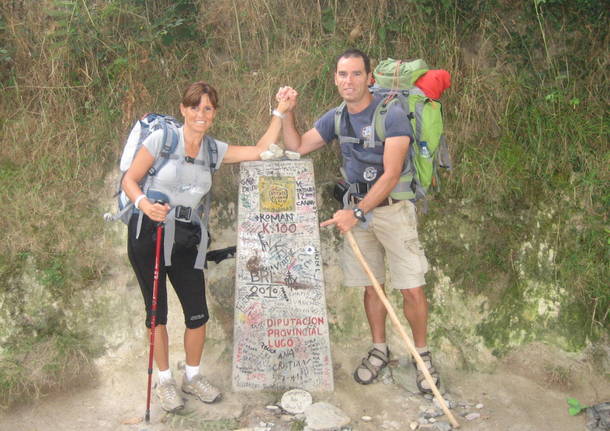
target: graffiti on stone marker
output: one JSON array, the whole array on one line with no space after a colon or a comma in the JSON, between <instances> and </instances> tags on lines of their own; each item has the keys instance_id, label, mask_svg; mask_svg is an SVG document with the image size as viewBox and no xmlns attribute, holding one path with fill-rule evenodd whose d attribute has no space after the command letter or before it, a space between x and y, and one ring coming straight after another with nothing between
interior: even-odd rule
<instances>
[{"instance_id":1,"label":"graffiti on stone marker","mask_svg":"<svg viewBox=\"0 0 610 431\"><path fill-rule=\"evenodd\" d=\"M236 390L246 390L299 387L311 390L333 390L333 381L321 259L313 168L310 160L243 163L241 167L238 219L238 249L237 253L233 366L233 385Z\"/></svg>"}]
</instances>

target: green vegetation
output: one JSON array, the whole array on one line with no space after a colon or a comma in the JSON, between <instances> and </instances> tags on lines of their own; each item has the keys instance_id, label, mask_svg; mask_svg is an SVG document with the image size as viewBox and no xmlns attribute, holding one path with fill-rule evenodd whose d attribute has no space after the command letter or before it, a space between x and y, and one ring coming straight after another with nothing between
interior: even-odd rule
<instances>
[{"instance_id":1,"label":"green vegetation","mask_svg":"<svg viewBox=\"0 0 610 431\"><path fill-rule=\"evenodd\" d=\"M212 134L232 143L251 144L264 131L277 86L290 84L300 92L299 127L305 131L322 111L338 104L332 78L335 54L353 45L369 52L374 59L424 57L431 65L451 71L454 85L443 98L448 136L457 169L447 178L422 222L427 251L435 270L430 281L441 286L442 274L451 280L449 290L432 290L435 315L446 314L448 326L433 334L439 339L477 338L497 355L529 340L544 340L574 351L607 335L610 301L608 293L610 237L606 210L610 207L608 99L608 11L603 0L439 1L435 0L345 1L295 1L114 0L13 0L0 4L0 133L0 193L2 201L0 264L0 405L65 384L102 351L104 340L93 335L102 316L110 318L98 284L114 266L113 256L108 256L116 234L100 218L110 204L107 178L111 176L130 122L145 112L158 111L176 114L181 89L192 80L205 79L219 89L221 109ZM338 175L338 147L331 146L313 156L319 185L326 188ZM223 167L214 193L219 201L235 201L237 167ZM452 321L462 310L447 307L478 297L477 321ZM322 207L320 217L330 215L334 207ZM336 241L337 235L323 234L325 239Z\"/></svg>"},{"instance_id":2,"label":"green vegetation","mask_svg":"<svg viewBox=\"0 0 610 431\"><path fill-rule=\"evenodd\" d=\"M291 424L290 431L300 431L304 430L305 426L306 425L305 420L298 420L291 422Z\"/></svg>"},{"instance_id":3,"label":"green vegetation","mask_svg":"<svg viewBox=\"0 0 610 431\"><path fill-rule=\"evenodd\" d=\"M571 416L573 416L577 415L584 410L588 408L589 407L583 406L581 404L577 399L573 398L569 398L567 399L568 407L568 411Z\"/></svg>"}]
</instances>

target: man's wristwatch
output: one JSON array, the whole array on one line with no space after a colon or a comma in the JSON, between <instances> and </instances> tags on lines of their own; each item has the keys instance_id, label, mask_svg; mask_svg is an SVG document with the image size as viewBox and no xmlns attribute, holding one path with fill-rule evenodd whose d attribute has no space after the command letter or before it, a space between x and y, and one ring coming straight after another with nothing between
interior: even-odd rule
<instances>
[{"instance_id":1,"label":"man's wristwatch","mask_svg":"<svg viewBox=\"0 0 610 431\"><path fill-rule=\"evenodd\" d=\"M363 210L357 207L353 209L353 213L355 217L359 220L363 222L366 222L365 214L364 214Z\"/></svg>"}]
</instances>

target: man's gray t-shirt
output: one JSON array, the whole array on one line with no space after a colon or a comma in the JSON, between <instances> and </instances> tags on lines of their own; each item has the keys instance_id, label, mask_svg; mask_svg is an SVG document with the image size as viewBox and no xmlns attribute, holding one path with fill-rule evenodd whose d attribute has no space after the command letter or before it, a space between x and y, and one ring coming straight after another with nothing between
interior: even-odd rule
<instances>
[{"instance_id":1,"label":"man's gray t-shirt","mask_svg":"<svg viewBox=\"0 0 610 431\"><path fill-rule=\"evenodd\" d=\"M402 107L400 103L393 103L388 111L385 119L386 133L386 138L402 136L409 136L413 142L413 133L410 122L407 118L407 114ZM373 117L376 107L384 99L380 96L375 96L372 103L364 110L356 114L349 114L349 119L352 125L356 138L363 139L370 139L370 134L374 131ZM334 119L336 108L333 108L320 117L313 125L327 144L337 137L335 133L335 121ZM376 140L379 140L378 136L374 136ZM346 130L342 130L341 133L346 133Z\"/></svg>"},{"instance_id":2,"label":"man's gray t-shirt","mask_svg":"<svg viewBox=\"0 0 610 431\"><path fill-rule=\"evenodd\" d=\"M178 157L169 160L152 179L150 189L161 192L168 196L170 206L174 207L179 205L193 208L197 206L205 194L210 190L212 182L210 169L199 164L190 163L185 160L185 147L182 127L178 129L179 141L174 153ZM144 140L143 145L154 156L160 153L163 143L163 130L157 130ZM216 140L218 157L216 168L220 166L228 147L227 143ZM195 160L208 160L208 147L202 144Z\"/></svg>"},{"instance_id":3,"label":"man's gray t-shirt","mask_svg":"<svg viewBox=\"0 0 610 431\"><path fill-rule=\"evenodd\" d=\"M342 143L341 148L344 170L348 183L357 183L365 181L370 184L375 182L383 174L383 157L384 149L383 145L367 148L360 144L354 143ZM381 141L374 130L373 118L375 110L382 100L382 96L376 96L368 107L359 113L346 115L347 108L345 108L340 132L342 136L350 136L345 123L347 118L351 124L356 138L370 141L372 132L376 141ZM406 113L400 103L393 103L388 110L385 118L386 138L405 136L410 137L412 143L413 135L411 125ZM337 108L333 108L317 120L314 126L327 144L337 137L335 130L335 114Z\"/></svg>"}]
</instances>

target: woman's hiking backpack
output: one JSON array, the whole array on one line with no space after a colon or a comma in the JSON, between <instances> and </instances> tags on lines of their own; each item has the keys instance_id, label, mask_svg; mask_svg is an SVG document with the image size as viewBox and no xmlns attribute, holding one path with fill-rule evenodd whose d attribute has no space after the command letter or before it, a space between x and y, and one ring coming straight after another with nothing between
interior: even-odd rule
<instances>
[{"instance_id":1,"label":"woman's hiking backpack","mask_svg":"<svg viewBox=\"0 0 610 431\"><path fill-rule=\"evenodd\" d=\"M382 96L383 100L376 108L373 118L373 125L380 142L384 142L386 137L385 116L392 104L400 102L413 128L415 142L410 145L406 163L398 184L390 195L393 199L402 200L408 199L413 201L425 198L430 189L439 186L438 167L451 169L451 162L443 128L442 106L438 99L444 90L450 86L450 74L443 70L430 70L425 62L420 59L408 62L391 59L387 59L380 62L373 72L375 83L370 89L373 94ZM341 111L346 107L344 102L337 109L338 113L335 117L335 132L339 137Z\"/></svg>"},{"instance_id":2,"label":"woman's hiking backpack","mask_svg":"<svg viewBox=\"0 0 610 431\"><path fill-rule=\"evenodd\" d=\"M163 144L146 176L140 182L141 189L146 195L151 184L151 180L170 159L179 157L174 154L179 142L179 134L178 129L182 126L180 122L169 115L149 113L136 122L132 128L123 149L119 167L121 172L116 193L118 208L118 212L114 214L110 213L104 214L104 219L108 221L122 220L127 225L135 211L134 205L122 190L121 183L124 175L131 165L135 156L148 136L158 130L163 130ZM195 268L201 269L206 266L207 261L213 261L219 263L225 259L234 257L236 248L235 246L217 250L206 251L211 240L208 230L209 213L211 206L211 190L201 200L194 211L201 222L202 235L195 264ZM218 163L218 150L216 140L206 135L204 143L208 150L206 159L197 164L208 164L212 175L217 169ZM165 253L165 262L171 262L171 250L174 245L165 243L164 247ZM140 234L141 214L140 212L136 237ZM175 232L175 225L166 226L169 231Z\"/></svg>"},{"instance_id":3,"label":"woman's hiking backpack","mask_svg":"<svg viewBox=\"0 0 610 431\"><path fill-rule=\"evenodd\" d=\"M154 113L148 113L136 122L132 128L124 146L120 161L119 168L121 173L119 178L117 191L115 195L117 198L118 212L114 214L108 213L104 214L105 220L110 221L120 220L127 225L134 211L134 206L125 193L121 188L121 183L124 175L131 165L136 154L140 149L144 141L149 135L158 130L163 130L163 144L146 176L141 181L140 186L143 192L147 193L152 177L157 174L160 170L174 154L179 142L179 136L178 129L183 125L172 116ZM216 169L218 156L216 143L214 139L206 136L210 168L212 174ZM207 222L207 214L209 210L211 193L207 193L197 210L205 213Z\"/></svg>"}]
</instances>

